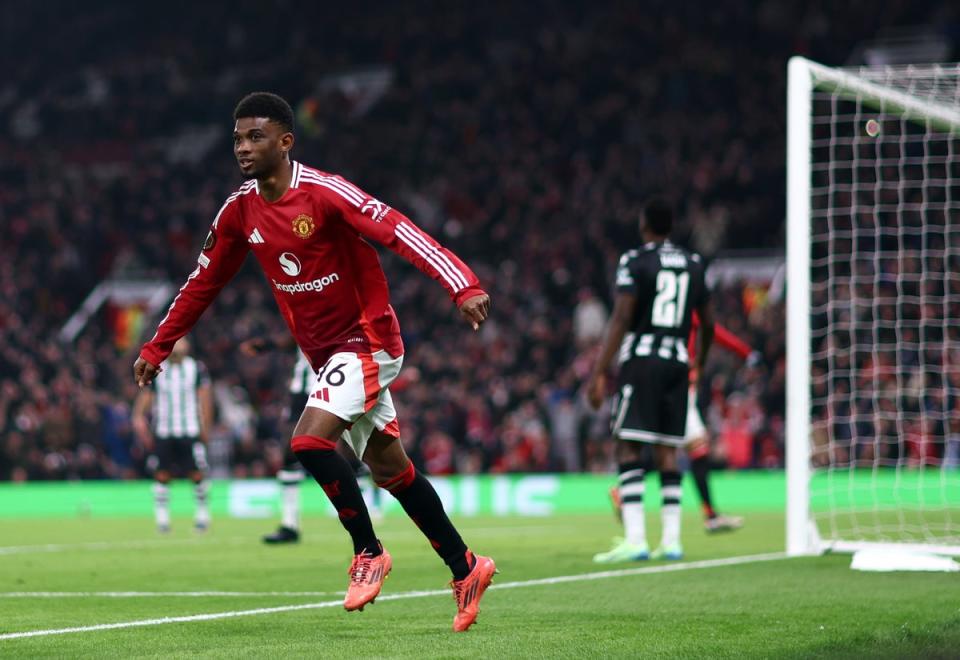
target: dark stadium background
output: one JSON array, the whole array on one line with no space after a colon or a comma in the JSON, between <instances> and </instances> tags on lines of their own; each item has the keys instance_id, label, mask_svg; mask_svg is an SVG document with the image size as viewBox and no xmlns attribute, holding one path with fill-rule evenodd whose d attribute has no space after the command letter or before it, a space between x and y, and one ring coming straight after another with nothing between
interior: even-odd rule
<instances>
[{"instance_id":1,"label":"dark stadium background","mask_svg":"<svg viewBox=\"0 0 960 660\"><path fill-rule=\"evenodd\" d=\"M927 24L956 38L956 11L946 3L915 1L829 3L729 0L723 2L261 3L3 2L0 6L0 459L0 481L145 477L144 453L132 437L129 414L136 391L129 371L137 348L158 320L134 306L110 304L99 309L73 341L62 341L61 329L96 286L111 279L182 283L221 201L242 181L230 151L231 111L242 94L261 89L284 94L298 110L297 160L343 175L405 212L472 265L493 296L493 318L476 337L465 331L441 288L392 255L383 255L408 349L406 364L420 374L398 397L406 444L418 465L430 473L474 472L607 471L613 463L603 415L588 412L579 393L609 301L609 284L617 255L637 240L637 212L646 196L660 192L675 203L682 217L677 239L727 267L714 292L719 320L764 354L759 367L746 369L718 352L702 382L701 399L719 466L778 467L783 461L784 313L776 265L784 249L785 60L797 53L834 66L854 62L859 44L900 26ZM292 356L278 353L251 361L235 350L241 339L283 330L268 288L252 259L204 317L194 333L196 348L217 382L218 417L211 447L216 476L272 476L286 441L279 423ZM740 276L757 262L770 267L751 280Z\"/></svg>"}]
</instances>

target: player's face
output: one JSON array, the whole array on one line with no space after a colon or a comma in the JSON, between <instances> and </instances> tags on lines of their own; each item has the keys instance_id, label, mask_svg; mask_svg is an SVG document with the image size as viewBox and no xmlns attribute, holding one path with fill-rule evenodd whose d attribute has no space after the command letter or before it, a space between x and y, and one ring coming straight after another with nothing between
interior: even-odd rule
<instances>
[{"instance_id":1,"label":"player's face","mask_svg":"<svg viewBox=\"0 0 960 660\"><path fill-rule=\"evenodd\" d=\"M234 131L234 152L241 170L248 178L262 178L272 174L284 159L292 144L292 134L284 130L276 123L266 118L242 118L237 120Z\"/></svg>"},{"instance_id":2,"label":"player's face","mask_svg":"<svg viewBox=\"0 0 960 660\"><path fill-rule=\"evenodd\" d=\"M190 347L189 341L185 337L178 340L175 344L171 352L171 356L175 361L179 361L189 353Z\"/></svg>"}]
</instances>

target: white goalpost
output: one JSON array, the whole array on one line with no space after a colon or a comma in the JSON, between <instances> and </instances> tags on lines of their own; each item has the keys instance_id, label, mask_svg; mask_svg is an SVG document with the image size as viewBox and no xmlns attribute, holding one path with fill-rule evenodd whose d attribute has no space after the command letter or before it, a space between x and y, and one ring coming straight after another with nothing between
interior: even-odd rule
<instances>
[{"instance_id":1,"label":"white goalpost","mask_svg":"<svg viewBox=\"0 0 960 660\"><path fill-rule=\"evenodd\" d=\"M791 555L890 548L960 556L960 64L832 68L795 56L788 68L787 205L787 552Z\"/></svg>"}]
</instances>

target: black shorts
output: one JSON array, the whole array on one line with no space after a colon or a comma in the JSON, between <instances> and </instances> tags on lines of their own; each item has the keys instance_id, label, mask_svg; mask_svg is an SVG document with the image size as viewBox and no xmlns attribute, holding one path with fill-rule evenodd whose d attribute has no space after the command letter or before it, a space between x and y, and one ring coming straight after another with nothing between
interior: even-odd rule
<instances>
[{"instance_id":1,"label":"black shorts","mask_svg":"<svg viewBox=\"0 0 960 660\"><path fill-rule=\"evenodd\" d=\"M168 471L174 476L184 477L193 472L206 472L208 468L206 453L206 446L196 437L181 437L161 438L155 438L157 463L156 471Z\"/></svg>"},{"instance_id":2,"label":"black shorts","mask_svg":"<svg viewBox=\"0 0 960 660\"><path fill-rule=\"evenodd\" d=\"M611 429L615 438L620 439L683 447L688 403L689 373L687 365L677 361L654 358L634 358L622 365L618 381L619 391L615 399L612 411Z\"/></svg>"}]
</instances>

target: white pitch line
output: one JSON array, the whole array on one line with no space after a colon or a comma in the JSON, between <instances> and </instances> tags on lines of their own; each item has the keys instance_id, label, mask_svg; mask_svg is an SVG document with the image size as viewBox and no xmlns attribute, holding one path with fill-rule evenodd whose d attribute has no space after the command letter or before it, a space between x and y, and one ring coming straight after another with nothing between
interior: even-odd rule
<instances>
[{"instance_id":1,"label":"white pitch line","mask_svg":"<svg viewBox=\"0 0 960 660\"><path fill-rule=\"evenodd\" d=\"M342 595L346 592L325 591L262 591L258 592L240 591L196 591L162 592L132 591L69 592L37 591L35 592L0 592L0 598L102 598L140 598L163 597L307 597Z\"/></svg>"},{"instance_id":2,"label":"white pitch line","mask_svg":"<svg viewBox=\"0 0 960 660\"><path fill-rule=\"evenodd\" d=\"M221 539L208 539L204 538L186 539L163 539L147 540L86 542L67 544L48 544L13 546L0 546L0 556L7 555L43 553L50 553L79 550L113 550L138 549L179 545L214 544L233 544L251 540L244 537L233 537Z\"/></svg>"},{"instance_id":3,"label":"white pitch line","mask_svg":"<svg viewBox=\"0 0 960 660\"><path fill-rule=\"evenodd\" d=\"M0 634L0 641L35 637L180 623L196 622L265 614L270 614L342 606L341 600L313 603L175 617L171 617L66 628L29 631ZM493 585L490 589L504 589L546 585L647 574L663 573L695 569L731 566L784 559L786 553L769 553L700 561L607 571L512 582ZM450 596L450 589L413 591L377 596L380 602L434 596Z\"/></svg>"},{"instance_id":4,"label":"white pitch line","mask_svg":"<svg viewBox=\"0 0 960 660\"><path fill-rule=\"evenodd\" d=\"M245 537L174 539L153 539L118 541L104 541L58 544L46 544L11 546L0 546L0 556L41 553L51 553L81 550L94 551L104 551L205 544L226 544L237 545L255 542L255 536ZM465 534L486 535L514 535L524 533L531 533L554 528L546 525L540 526L514 527L464 527L460 530ZM387 534L388 538L401 538L422 536L419 531L414 529L397 531Z\"/></svg>"}]
</instances>

